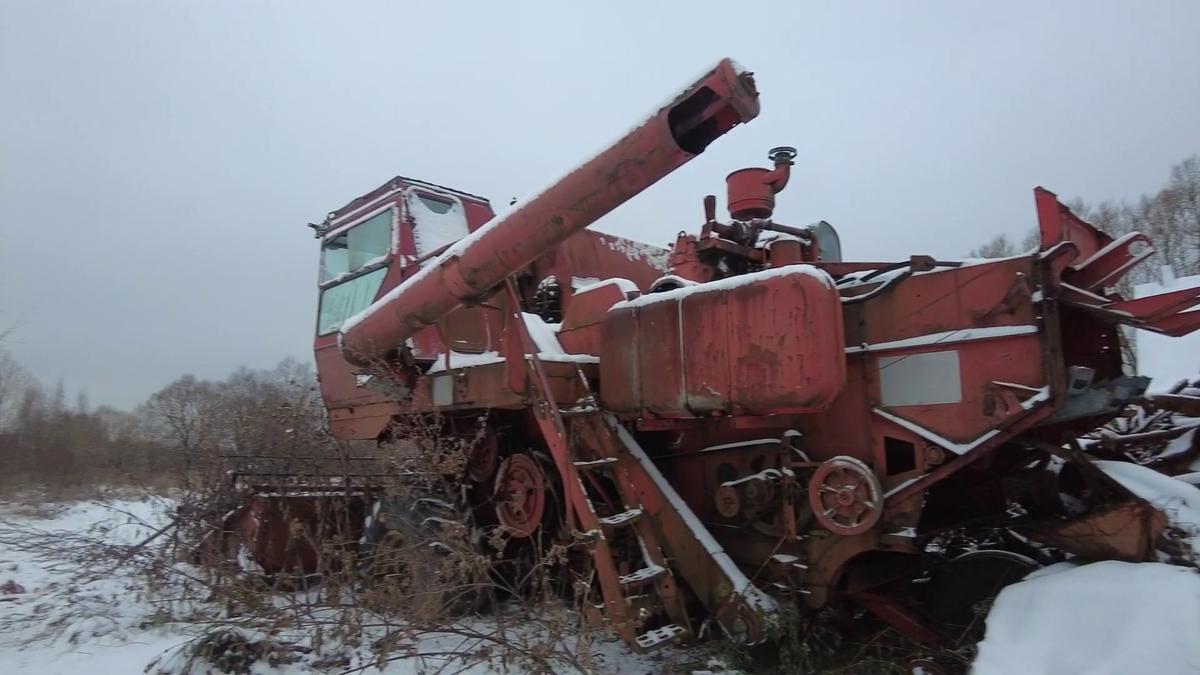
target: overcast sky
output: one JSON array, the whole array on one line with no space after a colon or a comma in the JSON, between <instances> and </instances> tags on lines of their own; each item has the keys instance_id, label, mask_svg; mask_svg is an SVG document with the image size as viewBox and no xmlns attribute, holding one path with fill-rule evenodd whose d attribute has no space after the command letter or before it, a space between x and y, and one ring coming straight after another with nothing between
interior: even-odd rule
<instances>
[{"instance_id":1,"label":"overcast sky","mask_svg":"<svg viewBox=\"0 0 1200 675\"><path fill-rule=\"evenodd\" d=\"M37 377L87 391L93 402L132 406L182 373L217 379L239 365L269 367L286 355L308 358L315 317L317 244L305 224L400 173L486 195L501 207L577 163L725 54L755 72L762 96L762 116L604 220L598 228L663 244L702 221L701 197L722 191L726 172L766 162L765 152L774 145L795 145L800 153L793 180L779 200L777 220L800 225L824 218L840 229L847 259L900 259L918 253L955 258L1000 231L1018 236L1035 224L1031 188L1041 183L1066 198L1130 199L1161 186L1172 164L1200 150L1200 2L686 2L517 2L441 3L0 0L0 326L16 326L4 345Z\"/></svg>"}]
</instances>

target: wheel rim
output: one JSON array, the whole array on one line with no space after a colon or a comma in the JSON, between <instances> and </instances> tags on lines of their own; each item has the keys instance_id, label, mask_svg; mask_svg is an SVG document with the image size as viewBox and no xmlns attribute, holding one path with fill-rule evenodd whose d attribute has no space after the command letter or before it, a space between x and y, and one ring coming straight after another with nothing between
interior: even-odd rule
<instances>
[{"instance_id":1,"label":"wheel rim","mask_svg":"<svg viewBox=\"0 0 1200 675\"><path fill-rule=\"evenodd\" d=\"M853 458L847 457L836 457L819 466L811 480L809 488L809 500L814 516L822 526L834 533L842 535L860 534L872 528L881 518L883 507L880 482L868 466Z\"/></svg>"},{"instance_id":2,"label":"wheel rim","mask_svg":"<svg viewBox=\"0 0 1200 675\"><path fill-rule=\"evenodd\" d=\"M935 569L927 591L930 595L926 609L954 646L977 642L984 634L984 617L976 613L980 602L993 598L1005 587L1020 580L1039 567L1037 562L1023 555L1004 550L983 549L963 554Z\"/></svg>"},{"instance_id":3,"label":"wheel rim","mask_svg":"<svg viewBox=\"0 0 1200 675\"><path fill-rule=\"evenodd\" d=\"M497 517L501 526L513 537L524 538L531 536L539 528L545 508L545 495L546 487L544 475L535 460L527 454L515 454L504 460L496 477L494 496Z\"/></svg>"}]
</instances>

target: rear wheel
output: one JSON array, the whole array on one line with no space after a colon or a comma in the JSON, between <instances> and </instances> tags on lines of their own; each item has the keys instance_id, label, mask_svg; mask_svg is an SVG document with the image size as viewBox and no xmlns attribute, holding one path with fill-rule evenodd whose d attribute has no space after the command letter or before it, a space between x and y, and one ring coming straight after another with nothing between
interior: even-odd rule
<instances>
[{"instance_id":1,"label":"rear wheel","mask_svg":"<svg viewBox=\"0 0 1200 675\"><path fill-rule=\"evenodd\" d=\"M984 637L986 616L991 602L1004 587L1020 580L1039 567L1038 563L1029 557L1009 551L983 549L962 554L935 569L925 590L927 594L923 603L930 617L944 634L952 647L956 648L976 643Z\"/></svg>"}]
</instances>

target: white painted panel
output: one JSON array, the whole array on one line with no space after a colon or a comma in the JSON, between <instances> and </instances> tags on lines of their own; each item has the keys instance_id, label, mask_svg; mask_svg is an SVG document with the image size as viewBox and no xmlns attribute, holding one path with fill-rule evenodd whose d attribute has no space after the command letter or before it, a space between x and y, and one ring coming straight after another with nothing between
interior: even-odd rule
<instances>
[{"instance_id":1,"label":"white painted panel","mask_svg":"<svg viewBox=\"0 0 1200 675\"><path fill-rule=\"evenodd\" d=\"M962 387L958 350L947 350L927 353L892 357L879 357L878 362L882 407L898 406L957 403L962 401Z\"/></svg>"},{"instance_id":2,"label":"white painted panel","mask_svg":"<svg viewBox=\"0 0 1200 675\"><path fill-rule=\"evenodd\" d=\"M454 404L453 395L454 384L452 375L442 375L433 378L431 385L432 402L436 406L447 406Z\"/></svg>"}]
</instances>

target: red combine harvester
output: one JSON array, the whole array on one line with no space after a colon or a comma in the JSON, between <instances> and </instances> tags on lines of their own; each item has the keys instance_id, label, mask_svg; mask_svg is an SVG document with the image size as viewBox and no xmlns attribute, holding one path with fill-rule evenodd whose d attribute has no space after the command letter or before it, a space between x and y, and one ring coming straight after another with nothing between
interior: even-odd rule
<instances>
[{"instance_id":1,"label":"red combine harvester","mask_svg":"<svg viewBox=\"0 0 1200 675\"><path fill-rule=\"evenodd\" d=\"M772 168L743 168L727 176L728 221L718 219L715 196L706 197L698 234L681 233L669 251L589 230L589 225L699 154L718 137L759 115L759 96L751 75L726 59L615 143L535 196L496 216L483 197L401 176L332 213L315 229L323 247L315 357L333 434L342 439L387 440L406 419L436 419L449 434L477 440L461 480L473 508L512 539L550 537L591 557L576 583L613 630L638 650L696 636L709 618L731 639L750 644L765 639L787 603L818 609L837 599L853 601L917 640L942 644L976 598L968 587L1019 578L1051 550L1091 559L1151 560L1167 517L1098 471L1074 439L1115 417L1146 389L1147 379L1121 373L1120 325L1180 336L1200 327L1200 288L1130 301L1110 291L1127 271L1154 251L1141 233L1115 239L1079 219L1045 189L1034 190L1042 242L1038 251L1005 259L942 261L919 255L895 262L846 262L831 225L788 226L771 220L777 193L787 187L794 149L771 150ZM255 523L270 521L270 499L259 497ZM250 539L249 548L263 557L267 544Z\"/></svg>"}]
</instances>

